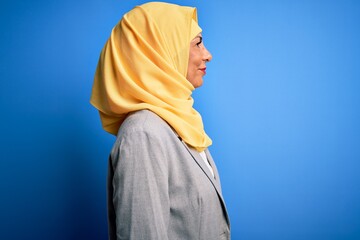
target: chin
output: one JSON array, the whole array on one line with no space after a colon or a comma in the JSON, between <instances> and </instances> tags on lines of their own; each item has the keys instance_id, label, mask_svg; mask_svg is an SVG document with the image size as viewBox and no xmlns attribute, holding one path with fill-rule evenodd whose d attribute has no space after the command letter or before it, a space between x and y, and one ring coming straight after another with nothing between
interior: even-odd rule
<instances>
[{"instance_id":1,"label":"chin","mask_svg":"<svg viewBox=\"0 0 360 240\"><path fill-rule=\"evenodd\" d=\"M198 81L197 81L193 84L194 88L197 88L202 86L203 84L203 80L201 79Z\"/></svg>"}]
</instances>

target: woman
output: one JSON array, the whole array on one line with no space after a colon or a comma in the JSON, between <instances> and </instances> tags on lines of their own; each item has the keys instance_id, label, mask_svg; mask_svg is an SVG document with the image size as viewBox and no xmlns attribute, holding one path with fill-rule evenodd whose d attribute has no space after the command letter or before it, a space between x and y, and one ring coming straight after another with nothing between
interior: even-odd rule
<instances>
[{"instance_id":1,"label":"woman","mask_svg":"<svg viewBox=\"0 0 360 240\"><path fill-rule=\"evenodd\" d=\"M229 239L229 221L221 191L218 173L207 147L211 145L211 139L206 135L200 114L193 108L192 90L202 85L207 63L212 57L203 44L200 27L198 26L196 9L166 3L152 2L136 7L125 15L113 29L110 37L101 53L95 77L91 99L91 103L99 110L102 123L105 130L118 136L110 155L108 182L108 210L110 239Z\"/></svg>"}]
</instances>

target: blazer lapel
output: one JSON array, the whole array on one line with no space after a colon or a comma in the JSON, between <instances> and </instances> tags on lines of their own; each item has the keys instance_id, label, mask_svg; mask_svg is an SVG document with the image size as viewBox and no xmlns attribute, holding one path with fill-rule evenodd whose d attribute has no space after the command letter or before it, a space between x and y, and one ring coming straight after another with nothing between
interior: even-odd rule
<instances>
[{"instance_id":1,"label":"blazer lapel","mask_svg":"<svg viewBox=\"0 0 360 240\"><path fill-rule=\"evenodd\" d=\"M208 149L207 150L206 148L205 153L210 164L213 170L214 174L214 178L220 187L219 189L221 193L221 185L219 175L217 169L217 168L213 159Z\"/></svg>"},{"instance_id":2,"label":"blazer lapel","mask_svg":"<svg viewBox=\"0 0 360 240\"><path fill-rule=\"evenodd\" d=\"M172 129L177 138L178 138L185 147L192 157L196 162L198 165L206 175L216 190L220 198L222 203L225 208L225 213L226 211L225 202L223 198L221 188L220 181L217 169L213 159L207 148L205 151L206 155L209 161L214 173L214 177L211 173L207 166L206 166L204 161L200 155L198 151L197 151L193 148L189 147L181 138L174 129ZM226 217L228 222L230 221L229 220L226 212Z\"/></svg>"},{"instance_id":3,"label":"blazer lapel","mask_svg":"<svg viewBox=\"0 0 360 240\"><path fill-rule=\"evenodd\" d=\"M213 168L214 174L216 178L215 178L217 183L221 186L220 179L218 173L217 168L213 159L208 149L206 149L205 152L207 156L208 160ZM226 207L225 202L222 196L221 189L220 187L218 191L219 193L220 199L222 200L223 206L225 210L226 219L230 227L230 222Z\"/></svg>"},{"instance_id":4,"label":"blazer lapel","mask_svg":"<svg viewBox=\"0 0 360 240\"><path fill-rule=\"evenodd\" d=\"M222 193L220 183L218 180L219 179L217 171L213 161L211 162L210 160L210 164L213 169L214 173L214 176L213 176L200 155L196 150L190 147L185 143L182 141L183 144L196 162L206 175L213 185L221 198L222 202L223 200ZM205 154L208 156L209 156L209 154Z\"/></svg>"},{"instance_id":5,"label":"blazer lapel","mask_svg":"<svg viewBox=\"0 0 360 240\"><path fill-rule=\"evenodd\" d=\"M192 157L203 171L211 182L217 192L223 207L226 220L229 226L230 226L230 222L226 207L225 202L223 198L220 183L220 181L217 169L215 165L215 163L208 149L205 150L205 152L212 168L213 168L214 176L213 176L208 168L205 164L199 153L194 149L190 147L184 142L179 138L179 140L180 140L191 155Z\"/></svg>"}]
</instances>

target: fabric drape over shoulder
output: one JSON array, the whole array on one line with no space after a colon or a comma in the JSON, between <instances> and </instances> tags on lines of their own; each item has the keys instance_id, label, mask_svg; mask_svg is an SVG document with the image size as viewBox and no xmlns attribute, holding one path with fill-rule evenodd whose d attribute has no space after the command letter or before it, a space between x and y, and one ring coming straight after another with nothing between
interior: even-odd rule
<instances>
[{"instance_id":1,"label":"fabric drape over shoulder","mask_svg":"<svg viewBox=\"0 0 360 240\"><path fill-rule=\"evenodd\" d=\"M205 132L201 116L193 107L193 99L191 95L194 88L186 78L189 55L190 42L201 30L197 23L197 13L195 8L179 6L178 5L158 2L152 2L136 7L124 15L122 19L113 29L110 36L101 53L95 75L90 103L99 110L102 124L105 130L116 135L120 126L128 113L143 109L149 109L165 120L180 136L186 143L200 151L211 145L211 140Z\"/></svg>"}]
</instances>

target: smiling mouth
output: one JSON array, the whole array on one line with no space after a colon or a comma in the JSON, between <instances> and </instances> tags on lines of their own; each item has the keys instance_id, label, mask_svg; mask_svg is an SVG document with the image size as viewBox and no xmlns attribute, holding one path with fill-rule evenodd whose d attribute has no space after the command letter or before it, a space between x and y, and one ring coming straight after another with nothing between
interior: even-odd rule
<instances>
[{"instance_id":1,"label":"smiling mouth","mask_svg":"<svg viewBox=\"0 0 360 240\"><path fill-rule=\"evenodd\" d=\"M206 73L206 68L200 68L199 70L203 72L205 75Z\"/></svg>"}]
</instances>

